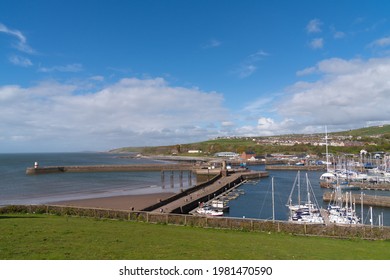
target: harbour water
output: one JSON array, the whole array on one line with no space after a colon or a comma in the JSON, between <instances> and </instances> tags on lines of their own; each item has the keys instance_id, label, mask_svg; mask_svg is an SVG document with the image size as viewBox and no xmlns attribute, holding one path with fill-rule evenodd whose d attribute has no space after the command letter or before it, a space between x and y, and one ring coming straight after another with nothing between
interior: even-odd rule
<instances>
[{"instance_id":1,"label":"harbour water","mask_svg":"<svg viewBox=\"0 0 390 280\"><path fill-rule=\"evenodd\" d=\"M181 187L178 173L174 174L173 188L170 181L170 173L165 175L164 187L160 172L119 172L97 173L60 173L30 176L25 174L26 168L32 166L37 161L42 166L83 165L116 164L137 164L158 163L165 164L166 162L147 159L138 159L125 157L121 154L99 153L46 153L42 154L0 154L0 205L21 204L33 204L50 203L58 201L120 195L156 193L161 192L178 192L192 185L196 184L194 175L191 179L184 173ZM296 176L296 171L270 171L268 177L255 181L251 181L239 187L244 193L234 200L229 201L230 210L225 216L265 219L272 219L272 204L271 177L274 177L275 220L288 220L288 211L286 205L289 196ZM327 204L322 201L322 193L327 190L319 187L319 178L323 171L308 171L308 176L320 206L326 208ZM378 215L384 215L384 226L390 226L390 208L373 207L375 225L378 221ZM364 191L364 194L390 196L390 191ZM363 210L363 219L366 224L370 224L367 205ZM305 173L301 171L302 179L302 197L305 197L305 187L303 179ZM260 165L249 167L254 170L264 170L264 166ZM356 205L356 212L361 215L360 205ZM360 194L360 190L352 192Z\"/></svg>"},{"instance_id":2,"label":"harbour water","mask_svg":"<svg viewBox=\"0 0 390 280\"><path fill-rule=\"evenodd\" d=\"M272 195L271 178L274 177L274 202L275 220L288 220L289 213L286 205L298 171L284 171L270 170L269 176L258 181L250 181L239 188L243 190L244 194L229 202L230 210L225 216L264 219L272 220ZM320 187L319 183L319 179L323 171L307 171L308 177L320 207L327 209L328 204L322 200L322 193L332 191ZM373 221L374 225L378 225L378 216L383 214L385 226L390 226L390 208L378 207L373 207ZM301 171L301 194L302 200L306 200L306 192L305 171ZM370 225L369 207L364 205L363 210L363 222ZM372 195L390 196L390 191L367 191L363 194ZM264 166L251 166L250 168L256 170L264 170ZM360 205L356 205L356 211L359 217L361 216L361 209ZM355 194L360 194L361 190L355 190L351 192Z\"/></svg>"}]
</instances>

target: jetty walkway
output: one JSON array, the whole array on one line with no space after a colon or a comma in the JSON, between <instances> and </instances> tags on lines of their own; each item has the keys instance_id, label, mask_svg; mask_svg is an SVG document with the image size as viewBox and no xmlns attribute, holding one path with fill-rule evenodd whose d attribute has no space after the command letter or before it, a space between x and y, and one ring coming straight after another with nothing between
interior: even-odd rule
<instances>
[{"instance_id":1,"label":"jetty walkway","mask_svg":"<svg viewBox=\"0 0 390 280\"><path fill-rule=\"evenodd\" d=\"M194 209L199 206L200 203L204 203L233 188L247 179L253 177L259 178L268 176L268 172L262 171L252 171L229 173L220 171L220 174L212 178L211 180L188 189L156 204L143 209L143 211L166 213L187 214Z\"/></svg>"},{"instance_id":2,"label":"jetty walkway","mask_svg":"<svg viewBox=\"0 0 390 280\"><path fill-rule=\"evenodd\" d=\"M26 168L26 175L35 175L55 173L76 172L139 172L146 171L144 172L154 171L186 171L193 170L197 168L194 164L189 164L182 163L180 164L139 164L117 165L101 165L61 166L30 167Z\"/></svg>"},{"instance_id":3,"label":"jetty walkway","mask_svg":"<svg viewBox=\"0 0 390 280\"><path fill-rule=\"evenodd\" d=\"M350 182L350 184L355 188L353 189L368 190L386 191L390 191L390 183L383 183L363 182ZM323 188L330 188L328 189L334 188L334 184L326 182L320 182L320 187Z\"/></svg>"},{"instance_id":4,"label":"jetty walkway","mask_svg":"<svg viewBox=\"0 0 390 280\"><path fill-rule=\"evenodd\" d=\"M371 206L390 207L390 197L388 196L377 196L363 194L363 205ZM333 193L329 192L325 192L323 195L323 201L328 202L334 200L334 196ZM361 194L352 194L352 199L355 203L360 205L362 201L361 200ZM342 197L343 203L346 201L345 196Z\"/></svg>"},{"instance_id":5,"label":"jetty walkway","mask_svg":"<svg viewBox=\"0 0 390 280\"><path fill-rule=\"evenodd\" d=\"M212 199L221 193L231 188L244 181L241 174L235 173L228 176L222 176L220 177L209 185L195 190L192 192L186 193L186 195L181 197L167 204L160 208L153 210L153 212L161 212L161 208L165 213L187 213L199 206L200 202L206 202Z\"/></svg>"},{"instance_id":6,"label":"jetty walkway","mask_svg":"<svg viewBox=\"0 0 390 280\"><path fill-rule=\"evenodd\" d=\"M291 170L298 171L296 170L305 171L311 171L326 170L326 167L323 165L266 165L265 170Z\"/></svg>"}]
</instances>

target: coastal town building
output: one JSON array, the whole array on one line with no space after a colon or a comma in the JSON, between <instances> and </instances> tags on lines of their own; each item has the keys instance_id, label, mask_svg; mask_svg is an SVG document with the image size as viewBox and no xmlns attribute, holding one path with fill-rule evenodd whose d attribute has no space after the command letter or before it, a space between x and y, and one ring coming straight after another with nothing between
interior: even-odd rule
<instances>
[{"instance_id":1,"label":"coastal town building","mask_svg":"<svg viewBox=\"0 0 390 280\"><path fill-rule=\"evenodd\" d=\"M242 160L249 160L253 161L256 160L256 153L252 151L246 151L242 153L240 157L241 157Z\"/></svg>"}]
</instances>

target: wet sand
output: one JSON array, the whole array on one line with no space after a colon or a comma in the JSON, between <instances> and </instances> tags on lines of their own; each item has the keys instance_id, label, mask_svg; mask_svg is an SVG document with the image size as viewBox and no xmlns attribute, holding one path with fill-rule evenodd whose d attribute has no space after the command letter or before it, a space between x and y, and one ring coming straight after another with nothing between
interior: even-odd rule
<instances>
[{"instance_id":1,"label":"wet sand","mask_svg":"<svg viewBox=\"0 0 390 280\"><path fill-rule=\"evenodd\" d=\"M76 200L56 202L55 205L60 205L80 207L84 207L99 208L119 210L140 210L148 206L152 205L175 194L173 193L154 193L156 194L133 195L128 195L108 197L96 198Z\"/></svg>"}]
</instances>

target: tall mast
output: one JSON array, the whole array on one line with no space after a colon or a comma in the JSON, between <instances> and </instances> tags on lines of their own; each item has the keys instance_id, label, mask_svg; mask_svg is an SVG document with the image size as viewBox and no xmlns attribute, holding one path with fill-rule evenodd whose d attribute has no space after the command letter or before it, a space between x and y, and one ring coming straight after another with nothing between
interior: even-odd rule
<instances>
[{"instance_id":1,"label":"tall mast","mask_svg":"<svg viewBox=\"0 0 390 280\"><path fill-rule=\"evenodd\" d=\"M299 208L301 204L300 189L300 172L298 169L298 202Z\"/></svg>"},{"instance_id":2,"label":"tall mast","mask_svg":"<svg viewBox=\"0 0 390 280\"><path fill-rule=\"evenodd\" d=\"M328 139L327 130L327 126L325 126L325 134L326 150L326 169L328 173L329 171L329 160L328 145Z\"/></svg>"},{"instance_id":3,"label":"tall mast","mask_svg":"<svg viewBox=\"0 0 390 280\"><path fill-rule=\"evenodd\" d=\"M364 206L363 201L363 192L361 192L361 218L362 224L364 220L363 219L363 204Z\"/></svg>"},{"instance_id":4,"label":"tall mast","mask_svg":"<svg viewBox=\"0 0 390 280\"><path fill-rule=\"evenodd\" d=\"M310 205L311 201L310 197L309 182L308 175L306 172L306 177L307 191L307 203L309 203Z\"/></svg>"},{"instance_id":5,"label":"tall mast","mask_svg":"<svg viewBox=\"0 0 390 280\"><path fill-rule=\"evenodd\" d=\"M275 212L274 197L274 177L272 177L272 213L273 221L275 221Z\"/></svg>"},{"instance_id":6,"label":"tall mast","mask_svg":"<svg viewBox=\"0 0 390 280\"><path fill-rule=\"evenodd\" d=\"M373 215L372 206L370 206L369 210L370 208L370 219L371 229L373 226Z\"/></svg>"}]
</instances>

